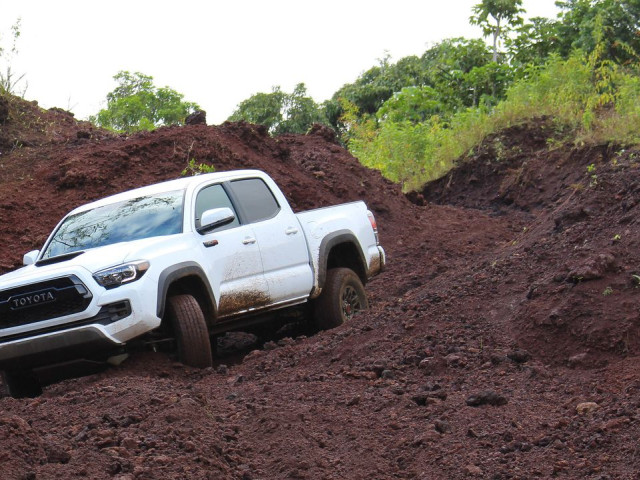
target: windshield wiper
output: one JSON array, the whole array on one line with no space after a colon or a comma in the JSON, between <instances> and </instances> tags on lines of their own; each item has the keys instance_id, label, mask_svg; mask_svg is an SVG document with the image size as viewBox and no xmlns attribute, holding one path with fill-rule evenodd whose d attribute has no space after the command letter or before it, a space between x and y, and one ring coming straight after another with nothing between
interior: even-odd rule
<instances>
[{"instance_id":1,"label":"windshield wiper","mask_svg":"<svg viewBox=\"0 0 640 480\"><path fill-rule=\"evenodd\" d=\"M85 253L85 250L76 251L40 260L34 264L36 266L42 266L62 262L72 259L84 253Z\"/></svg>"}]
</instances>

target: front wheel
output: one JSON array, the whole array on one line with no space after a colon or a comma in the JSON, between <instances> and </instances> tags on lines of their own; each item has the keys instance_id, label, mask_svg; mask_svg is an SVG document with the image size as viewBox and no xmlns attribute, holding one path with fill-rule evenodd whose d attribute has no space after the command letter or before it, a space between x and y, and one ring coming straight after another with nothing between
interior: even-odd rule
<instances>
[{"instance_id":1,"label":"front wheel","mask_svg":"<svg viewBox=\"0 0 640 480\"><path fill-rule=\"evenodd\" d=\"M42 394L42 388L35 374L31 371L4 371L2 377L7 391L12 398L31 398L36 397Z\"/></svg>"},{"instance_id":2,"label":"front wheel","mask_svg":"<svg viewBox=\"0 0 640 480\"><path fill-rule=\"evenodd\" d=\"M201 307L193 296L188 294L173 295L168 299L167 312L176 339L179 361L186 365L199 368L205 368L213 365L212 348L208 330Z\"/></svg>"},{"instance_id":3,"label":"front wheel","mask_svg":"<svg viewBox=\"0 0 640 480\"><path fill-rule=\"evenodd\" d=\"M321 330L334 328L350 320L357 312L369 308L366 294L360 278L350 268L334 268L328 270L323 289L314 306L314 318L316 326Z\"/></svg>"}]
</instances>

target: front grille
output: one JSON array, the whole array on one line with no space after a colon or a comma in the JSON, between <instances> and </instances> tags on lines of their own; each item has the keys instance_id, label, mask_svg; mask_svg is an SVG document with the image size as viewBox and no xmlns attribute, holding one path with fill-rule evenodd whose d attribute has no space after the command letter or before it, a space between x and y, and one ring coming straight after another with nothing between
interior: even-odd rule
<instances>
[{"instance_id":1,"label":"front grille","mask_svg":"<svg viewBox=\"0 0 640 480\"><path fill-rule=\"evenodd\" d=\"M56 318L84 311L89 305L93 296L77 276L72 275L6 290L0 292L0 329L8 328Z\"/></svg>"}]
</instances>

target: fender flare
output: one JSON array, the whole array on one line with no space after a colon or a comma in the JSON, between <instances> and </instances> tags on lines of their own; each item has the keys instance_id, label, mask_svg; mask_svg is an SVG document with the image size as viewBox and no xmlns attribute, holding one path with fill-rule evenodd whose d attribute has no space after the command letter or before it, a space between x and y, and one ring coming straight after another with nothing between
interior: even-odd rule
<instances>
[{"instance_id":1,"label":"fender flare","mask_svg":"<svg viewBox=\"0 0 640 480\"><path fill-rule=\"evenodd\" d=\"M358 253L360 262L366 275L367 267L366 258L358 241L354 233L349 230L343 229L331 233L326 236L323 239L320 245L318 263L318 286L320 289L324 287L327 271L328 255L332 248L338 245L347 243L353 245ZM366 277L363 281L363 285L366 281Z\"/></svg>"},{"instance_id":2,"label":"fender flare","mask_svg":"<svg viewBox=\"0 0 640 480\"><path fill-rule=\"evenodd\" d=\"M169 288L171 284L180 279L185 277L194 276L199 278L207 290L209 297L209 301L215 314L216 307L215 298L207 277L201 266L194 262L181 262L165 269L160 275L158 281L157 310L157 317L163 318L166 303L166 299Z\"/></svg>"}]
</instances>

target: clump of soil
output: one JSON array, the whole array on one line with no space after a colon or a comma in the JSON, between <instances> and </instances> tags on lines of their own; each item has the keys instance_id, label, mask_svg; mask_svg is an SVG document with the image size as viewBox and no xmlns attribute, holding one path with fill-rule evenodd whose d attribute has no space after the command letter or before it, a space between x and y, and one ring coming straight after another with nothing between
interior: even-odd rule
<instances>
[{"instance_id":1,"label":"clump of soil","mask_svg":"<svg viewBox=\"0 0 640 480\"><path fill-rule=\"evenodd\" d=\"M411 198L420 205L410 204L397 187L359 164L323 127L307 134L270 138L263 127L240 123L163 128L130 136L117 136L89 129L72 121L56 124L62 142L12 122L11 114L1 131L15 137L41 139L3 156L0 183L0 267L6 271L18 265L22 252L39 247L58 219L73 206L118 191L178 176L192 158L219 169L261 168L273 176L297 210L363 198L376 214L389 261L387 271L366 285L373 307L346 325L308 337L292 329L262 345L247 336L228 336L220 341L226 352L212 369L193 370L152 352L136 354L119 367L50 385L41 397L32 400L0 399L4 478L97 478L142 479L165 478L355 478L632 478L640 468L638 455L640 384L638 380L639 271L637 209L640 192L637 151L603 146L549 150L547 139L554 133L546 119L513 128L486 140L465 163ZM11 99L38 118L59 114Z\"/></svg>"}]
</instances>

